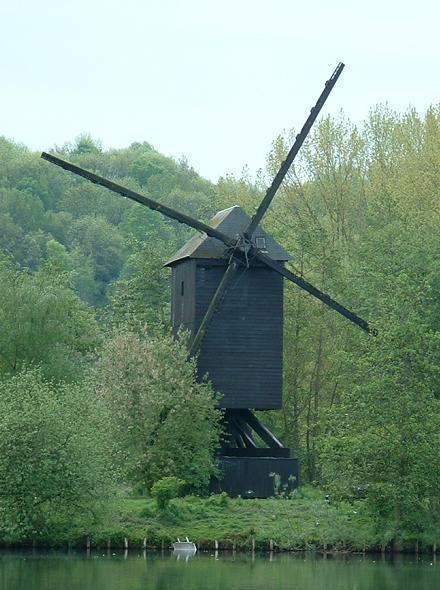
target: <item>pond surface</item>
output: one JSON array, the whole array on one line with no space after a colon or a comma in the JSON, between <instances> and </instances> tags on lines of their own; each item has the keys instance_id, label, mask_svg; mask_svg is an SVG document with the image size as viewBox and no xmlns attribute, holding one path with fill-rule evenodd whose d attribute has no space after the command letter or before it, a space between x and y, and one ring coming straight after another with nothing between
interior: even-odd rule
<instances>
[{"instance_id":1,"label":"pond surface","mask_svg":"<svg viewBox=\"0 0 440 590\"><path fill-rule=\"evenodd\" d=\"M281 554L253 556L246 554L220 554L200 553L186 561L169 553L160 554L137 552L133 550L126 554L119 552L95 551L88 555L84 553L0 552L0 590L7 590L273 590L438 590L440 586L440 564L427 557L420 558L400 556L384 560L380 556L326 556L307 554Z\"/></svg>"}]
</instances>

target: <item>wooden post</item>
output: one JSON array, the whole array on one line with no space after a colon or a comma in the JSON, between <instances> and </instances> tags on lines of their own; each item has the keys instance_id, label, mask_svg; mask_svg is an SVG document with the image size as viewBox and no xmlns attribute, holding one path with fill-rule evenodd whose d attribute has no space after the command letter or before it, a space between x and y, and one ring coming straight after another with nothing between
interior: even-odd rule
<instances>
[{"instance_id":1,"label":"wooden post","mask_svg":"<svg viewBox=\"0 0 440 590\"><path fill-rule=\"evenodd\" d=\"M256 552L255 551L255 538L252 538L252 553Z\"/></svg>"},{"instance_id":2,"label":"wooden post","mask_svg":"<svg viewBox=\"0 0 440 590\"><path fill-rule=\"evenodd\" d=\"M232 546L232 550L234 554L236 551L236 546L235 542L233 542Z\"/></svg>"},{"instance_id":3,"label":"wooden post","mask_svg":"<svg viewBox=\"0 0 440 590\"><path fill-rule=\"evenodd\" d=\"M142 546L144 550L146 549L147 545L147 540L146 536L143 540L143 542Z\"/></svg>"},{"instance_id":4,"label":"wooden post","mask_svg":"<svg viewBox=\"0 0 440 590\"><path fill-rule=\"evenodd\" d=\"M214 545L215 551L218 551L219 546L218 544L218 540L216 539L215 538Z\"/></svg>"},{"instance_id":5,"label":"wooden post","mask_svg":"<svg viewBox=\"0 0 440 590\"><path fill-rule=\"evenodd\" d=\"M270 538L269 544L269 548L270 552L273 552L274 546L273 540L271 539Z\"/></svg>"},{"instance_id":6,"label":"wooden post","mask_svg":"<svg viewBox=\"0 0 440 590\"><path fill-rule=\"evenodd\" d=\"M124 549L127 550L128 550L129 547L128 538L124 538Z\"/></svg>"}]
</instances>

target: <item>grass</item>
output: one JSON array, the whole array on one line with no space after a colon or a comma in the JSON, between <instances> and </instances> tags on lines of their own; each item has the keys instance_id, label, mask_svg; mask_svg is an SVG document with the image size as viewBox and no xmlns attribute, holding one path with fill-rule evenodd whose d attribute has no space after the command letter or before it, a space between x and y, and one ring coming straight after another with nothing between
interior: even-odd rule
<instances>
[{"instance_id":1,"label":"grass","mask_svg":"<svg viewBox=\"0 0 440 590\"><path fill-rule=\"evenodd\" d=\"M171 500L166 510L159 510L153 498L119 496L102 504L102 509L95 512L91 509L76 520L70 515L56 519L55 514L50 527L33 538L22 538L18 533L12 538L0 540L0 545L25 546L31 544L47 547L83 546L123 548L127 539L129 548L166 548L178 537L183 538L187 536L198 544L198 548L213 550L216 540L219 549L255 550L268 550L272 545L275 550L301 551L308 550L341 551L377 551L389 544L392 538L386 530L380 537L376 530L376 521L368 510L365 500L350 502L337 501L330 498L321 491L311 487L301 487L288 498L278 497L266 499L232 499L223 494L206 497L188 496ZM420 551L432 551L433 539L422 536L417 539L412 537L400 542L404 550L414 550L414 544L417 540Z\"/></svg>"},{"instance_id":2,"label":"grass","mask_svg":"<svg viewBox=\"0 0 440 590\"><path fill-rule=\"evenodd\" d=\"M220 548L250 549L253 542L256 549L268 549L271 539L275 548L282 550L326 549L331 550L360 550L376 548L379 544L373 533L373 523L361 501L354 504L330 501L319 491L308 488L300 490L290 499L275 498L267 499L231 499L223 495L216 495L205 498L189 496L172 500L166 510L159 511L154 500L149 498L116 498L108 508L103 519L95 525L93 530L81 532L81 537L88 536L92 545L105 546L109 540L112 546L121 546L127 538L130 546L141 546L156 547L166 546L178 537L188 536L202 548L212 548L217 539Z\"/></svg>"}]
</instances>

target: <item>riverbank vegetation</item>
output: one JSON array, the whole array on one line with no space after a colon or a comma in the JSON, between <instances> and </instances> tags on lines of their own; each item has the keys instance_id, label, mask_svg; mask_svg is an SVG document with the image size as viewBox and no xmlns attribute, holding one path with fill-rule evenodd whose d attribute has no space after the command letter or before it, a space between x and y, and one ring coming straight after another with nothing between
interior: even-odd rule
<instances>
[{"instance_id":1,"label":"riverbank vegetation","mask_svg":"<svg viewBox=\"0 0 440 590\"><path fill-rule=\"evenodd\" d=\"M303 483L311 487L289 499L253 500L202 497L216 468L214 453L220 434L220 414L216 407L217 394L208 383L196 384L194 365L186 361L184 345L173 341L169 332L169 270L162 265L192 234L185 227L51 166L23 146L0 138L0 537L3 542L47 541L87 535L96 539L128 537L150 540L188 534L201 541L215 539L246 544L248 539L272 539L281 546L302 547L324 544L357 548L417 542L440 543L440 240L440 107L432 107L422 116L412 110L399 114L379 106L359 128L343 117L323 119L312 133L274 201L265 226L293 255L292 268L373 323L379 336L369 337L289 283L285 288L284 403L281 411L266 412L260 417L299 456ZM268 157L267 171L257 179L225 177L214 184L200 177L185 160L166 158L145 141L125 149L104 151L98 142L85 135L57 150L61 156L206 221L219 209L240 203L251 214L288 149L289 137L278 137ZM153 485L165 477L179 478L186 498L172 499L166 510L157 511L156 500L148 498ZM141 499L120 499L128 494L146 496Z\"/></svg>"},{"instance_id":2,"label":"riverbank vegetation","mask_svg":"<svg viewBox=\"0 0 440 590\"><path fill-rule=\"evenodd\" d=\"M377 518L364 501L358 500L349 502L334 499L313 487L304 486L288 499L279 498L246 500L239 498L232 499L223 494L206 497L190 496L172 499L165 510L158 507L156 499L125 497L108 499L93 522L85 513L67 516L57 520L43 538L37 536L18 542L27 546L63 548L67 547L112 549L148 549L155 550L168 549L176 539L188 537L195 542L200 550L253 551L309 551L350 552L392 552L397 551L431 553L435 550L435 534L431 531L409 536L397 543L377 528ZM8 545L13 546L18 543L10 537Z\"/></svg>"}]
</instances>

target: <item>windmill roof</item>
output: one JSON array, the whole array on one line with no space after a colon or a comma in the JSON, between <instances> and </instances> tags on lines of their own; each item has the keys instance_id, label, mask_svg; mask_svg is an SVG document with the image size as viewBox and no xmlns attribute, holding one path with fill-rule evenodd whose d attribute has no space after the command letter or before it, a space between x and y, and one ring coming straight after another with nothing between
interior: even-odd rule
<instances>
[{"instance_id":1,"label":"windmill roof","mask_svg":"<svg viewBox=\"0 0 440 590\"><path fill-rule=\"evenodd\" d=\"M228 259L227 249L221 241L215 238L210 237L203 233L193 237L166 262L165 266L171 266L179 261L187 258ZM234 206L227 209L220 211L213 217L209 223L210 226L219 230L225 234L233 238L242 233L250 223L251 219L241 207ZM255 244L255 238L264 237L266 240L266 247L265 252L273 259L279 261L286 261L292 258L287 251L258 225L253 235L253 241Z\"/></svg>"}]
</instances>

